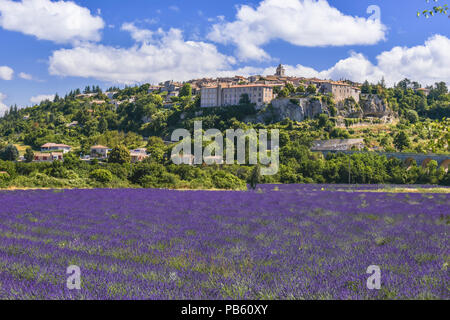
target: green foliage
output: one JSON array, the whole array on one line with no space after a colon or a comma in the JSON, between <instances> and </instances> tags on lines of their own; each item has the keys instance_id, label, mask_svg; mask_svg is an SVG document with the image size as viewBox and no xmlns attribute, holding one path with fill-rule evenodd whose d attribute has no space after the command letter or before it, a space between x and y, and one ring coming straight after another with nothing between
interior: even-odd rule
<instances>
[{"instance_id":1,"label":"green foliage","mask_svg":"<svg viewBox=\"0 0 450 320\"><path fill-rule=\"evenodd\" d=\"M33 161L34 157L34 153L32 149L31 148L27 148L24 156L25 160L25 161L29 163Z\"/></svg>"},{"instance_id":2,"label":"green foliage","mask_svg":"<svg viewBox=\"0 0 450 320\"><path fill-rule=\"evenodd\" d=\"M289 89L285 87L286 88L280 89L282 90L278 93L278 97L281 98L285 98L289 96L290 94L290 93Z\"/></svg>"},{"instance_id":3,"label":"green foliage","mask_svg":"<svg viewBox=\"0 0 450 320\"><path fill-rule=\"evenodd\" d=\"M159 163L163 163L164 159L165 156L168 151L168 149L164 142L161 138L157 137L150 137L147 146L147 151L150 155L150 160Z\"/></svg>"},{"instance_id":4,"label":"green foliage","mask_svg":"<svg viewBox=\"0 0 450 320\"><path fill-rule=\"evenodd\" d=\"M189 99L192 95L192 87L190 83L187 83L183 85L183 86L180 90L179 97L189 97Z\"/></svg>"},{"instance_id":5,"label":"green foliage","mask_svg":"<svg viewBox=\"0 0 450 320\"><path fill-rule=\"evenodd\" d=\"M111 163L116 163L121 164L130 163L131 159L130 153L128 149L124 146L120 145L112 149L108 156L108 162Z\"/></svg>"},{"instance_id":6,"label":"green foliage","mask_svg":"<svg viewBox=\"0 0 450 320\"><path fill-rule=\"evenodd\" d=\"M315 95L317 92L317 87L313 84L309 84L306 90L306 92L310 95Z\"/></svg>"},{"instance_id":7,"label":"green foliage","mask_svg":"<svg viewBox=\"0 0 450 320\"><path fill-rule=\"evenodd\" d=\"M0 151L0 158L1 160L10 161L16 161L19 157L19 153L17 148L12 144L8 144L6 147L1 150Z\"/></svg>"},{"instance_id":8,"label":"green foliage","mask_svg":"<svg viewBox=\"0 0 450 320\"><path fill-rule=\"evenodd\" d=\"M286 88L289 92L289 94L297 92L296 91L296 90L292 83L288 82L286 85Z\"/></svg>"},{"instance_id":9,"label":"green foliage","mask_svg":"<svg viewBox=\"0 0 450 320\"><path fill-rule=\"evenodd\" d=\"M434 16L436 14L443 14L447 15L448 11L448 5L446 4L439 6L436 5L434 6L430 9L426 9L421 12L419 11L418 10L417 15L418 17L423 16L424 16L427 18ZM427 3L431 2L429 1L431 0L426 0ZM438 0L433 0L434 2L438 2Z\"/></svg>"},{"instance_id":10,"label":"green foliage","mask_svg":"<svg viewBox=\"0 0 450 320\"><path fill-rule=\"evenodd\" d=\"M108 183L112 181L113 177L112 173L109 171L105 169L99 169L95 170L90 173L90 177L95 180L101 183Z\"/></svg>"},{"instance_id":11,"label":"green foliage","mask_svg":"<svg viewBox=\"0 0 450 320\"><path fill-rule=\"evenodd\" d=\"M319 121L318 122L319 128L320 126L322 128L326 126L329 119L328 115L324 114L320 114L318 118Z\"/></svg>"},{"instance_id":12,"label":"green foliage","mask_svg":"<svg viewBox=\"0 0 450 320\"><path fill-rule=\"evenodd\" d=\"M414 110L408 110L406 114L406 119L411 123L416 123L420 120L419 119L418 113Z\"/></svg>"},{"instance_id":13,"label":"green foliage","mask_svg":"<svg viewBox=\"0 0 450 320\"><path fill-rule=\"evenodd\" d=\"M252 189L255 190L258 183L260 183L261 179L261 170L259 165L255 165L253 169L249 178L249 182Z\"/></svg>"},{"instance_id":14,"label":"green foliage","mask_svg":"<svg viewBox=\"0 0 450 320\"><path fill-rule=\"evenodd\" d=\"M400 131L399 133L395 135L394 140L394 144L397 149L401 151L402 151L405 149L410 147L411 143L409 138L405 131Z\"/></svg>"},{"instance_id":15,"label":"green foliage","mask_svg":"<svg viewBox=\"0 0 450 320\"><path fill-rule=\"evenodd\" d=\"M296 93L300 94L304 94L306 91L305 87L303 87L305 86L301 84L297 87L296 92Z\"/></svg>"},{"instance_id":16,"label":"green foliage","mask_svg":"<svg viewBox=\"0 0 450 320\"><path fill-rule=\"evenodd\" d=\"M212 180L214 187L218 189L239 190L246 190L247 188L246 183L232 174L222 170L216 170L212 175Z\"/></svg>"}]
</instances>

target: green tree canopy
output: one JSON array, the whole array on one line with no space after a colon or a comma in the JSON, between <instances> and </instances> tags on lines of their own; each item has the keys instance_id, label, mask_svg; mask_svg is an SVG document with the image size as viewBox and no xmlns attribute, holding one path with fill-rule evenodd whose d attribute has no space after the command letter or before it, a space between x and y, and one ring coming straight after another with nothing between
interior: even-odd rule
<instances>
[{"instance_id":1,"label":"green tree canopy","mask_svg":"<svg viewBox=\"0 0 450 320\"><path fill-rule=\"evenodd\" d=\"M19 157L19 153L17 148L12 144L8 144L4 149L0 150L0 159L7 161L16 161Z\"/></svg>"},{"instance_id":2,"label":"green tree canopy","mask_svg":"<svg viewBox=\"0 0 450 320\"><path fill-rule=\"evenodd\" d=\"M130 153L128 149L124 146L123 145L119 145L112 149L113 150L109 153L108 160L109 163L117 163L121 164L130 163L131 159Z\"/></svg>"}]
</instances>

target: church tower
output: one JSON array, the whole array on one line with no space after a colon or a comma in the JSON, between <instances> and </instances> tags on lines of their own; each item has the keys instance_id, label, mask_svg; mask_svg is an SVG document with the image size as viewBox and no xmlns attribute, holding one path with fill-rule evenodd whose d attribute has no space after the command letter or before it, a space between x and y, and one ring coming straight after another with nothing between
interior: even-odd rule
<instances>
[{"instance_id":1,"label":"church tower","mask_svg":"<svg viewBox=\"0 0 450 320\"><path fill-rule=\"evenodd\" d=\"M276 74L275 75L280 77L284 77L285 75L285 69L281 63L277 68L276 70Z\"/></svg>"}]
</instances>

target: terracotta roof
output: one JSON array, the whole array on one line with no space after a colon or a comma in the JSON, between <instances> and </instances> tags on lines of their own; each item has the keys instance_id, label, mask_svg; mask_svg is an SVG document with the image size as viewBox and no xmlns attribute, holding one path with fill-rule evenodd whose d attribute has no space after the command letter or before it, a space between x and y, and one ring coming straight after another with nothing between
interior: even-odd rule
<instances>
[{"instance_id":1,"label":"terracotta roof","mask_svg":"<svg viewBox=\"0 0 450 320\"><path fill-rule=\"evenodd\" d=\"M91 149L108 149L110 148L105 146L99 145L94 145L96 146L92 146Z\"/></svg>"},{"instance_id":2,"label":"terracotta roof","mask_svg":"<svg viewBox=\"0 0 450 320\"><path fill-rule=\"evenodd\" d=\"M250 84L248 85L222 85L223 90L224 89L229 88L244 88L261 87L266 87L270 88L273 86L266 84ZM202 88L207 88L211 89L219 87L216 85L214 86L205 86Z\"/></svg>"}]
</instances>

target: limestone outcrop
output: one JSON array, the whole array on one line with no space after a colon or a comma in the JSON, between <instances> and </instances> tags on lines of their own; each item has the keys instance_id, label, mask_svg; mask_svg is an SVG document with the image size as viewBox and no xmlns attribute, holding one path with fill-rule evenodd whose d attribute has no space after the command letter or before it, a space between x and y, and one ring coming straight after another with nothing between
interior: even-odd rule
<instances>
[{"instance_id":1,"label":"limestone outcrop","mask_svg":"<svg viewBox=\"0 0 450 320\"><path fill-rule=\"evenodd\" d=\"M253 123L264 122L277 122L289 119L300 122L306 119L311 119L322 113L328 114L330 116L336 116L344 118L365 118L370 117L374 118L387 119L395 118L395 113L389 107L384 99L376 95L362 95L359 104L353 99L348 99L335 105L328 105L325 99L321 99L316 97L312 98L286 98L273 100L271 104L259 110L256 115L247 117L244 121Z\"/></svg>"}]
</instances>

